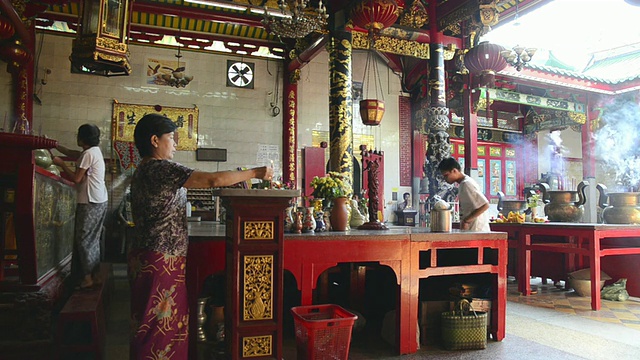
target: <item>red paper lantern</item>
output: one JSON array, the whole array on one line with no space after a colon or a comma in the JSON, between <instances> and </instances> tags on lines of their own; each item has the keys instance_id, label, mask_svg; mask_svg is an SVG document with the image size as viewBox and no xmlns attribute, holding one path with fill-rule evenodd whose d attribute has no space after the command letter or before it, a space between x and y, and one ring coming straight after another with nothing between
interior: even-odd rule
<instances>
[{"instance_id":1,"label":"red paper lantern","mask_svg":"<svg viewBox=\"0 0 640 360\"><path fill-rule=\"evenodd\" d=\"M352 11L352 20L355 25L364 29L375 31L379 31L394 24L398 18L398 6L395 0L364 0L355 5Z\"/></svg>"},{"instance_id":2,"label":"red paper lantern","mask_svg":"<svg viewBox=\"0 0 640 360\"><path fill-rule=\"evenodd\" d=\"M505 49L501 46L496 44L492 44L488 42L481 42L466 53L464 57L464 64L471 74L479 75L480 85L491 85L494 79L495 73L503 69L508 65L500 53Z\"/></svg>"},{"instance_id":3,"label":"red paper lantern","mask_svg":"<svg viewBox=\"0 0 640 360\"><path fill-rule=\"evenodd\" d=\"M15 32L15 28L11 22L5 17L0 15L0 39L7 39L11 38L14 34Z\"/></svg>"},{"instance_id":4,"label":"red paper lantern","mask_svg":"<svg viewBox=\"0 0 640 360\"><path fill-rule=\"evenodd\" d=\"M32 55L24 47L17 43L6 45L0 47L0 59L1 59L7 62L7 71L12 72L18 69L28 63L32 59Z\"/></svg>"}]
</instances>

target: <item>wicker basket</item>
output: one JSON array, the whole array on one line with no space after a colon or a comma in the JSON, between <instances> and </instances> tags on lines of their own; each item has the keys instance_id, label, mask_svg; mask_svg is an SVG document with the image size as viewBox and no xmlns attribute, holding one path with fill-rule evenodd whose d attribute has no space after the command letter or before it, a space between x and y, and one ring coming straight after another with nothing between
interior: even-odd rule
<instances>
[{"instance_id":1,"label":"wicker basket","mask_svg":"<svg viewBox=\"0 0 640 360\"><path fill-rule=\"evenodd\" d=\"M487 345L487 313L474 311L465 299L460 304L460 311L444 312L441 316L441 325L443 348L450 350L460 350L485 349ZM462 309L464 303L470 310L467 315Z\"/></svg>"}]
</instances>

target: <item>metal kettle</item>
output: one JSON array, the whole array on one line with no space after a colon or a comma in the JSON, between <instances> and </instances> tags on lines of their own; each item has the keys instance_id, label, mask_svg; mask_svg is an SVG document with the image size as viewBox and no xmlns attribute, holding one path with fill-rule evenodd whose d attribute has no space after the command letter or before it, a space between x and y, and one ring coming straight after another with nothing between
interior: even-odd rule
<instances>
[{"instance_id":1,"label":"metal kettle","mask_svg":"<svg viewBox=\"0 0 640 360\"><path fill-rule=\"evenodd\" d=\"M443 200L439 200L440 206L433 206L430 212L430 226L431 232L450 232L452 227L452 214L453 206ZM446 203L446 208L442 205Z\"/></svg>"}]
</instances>

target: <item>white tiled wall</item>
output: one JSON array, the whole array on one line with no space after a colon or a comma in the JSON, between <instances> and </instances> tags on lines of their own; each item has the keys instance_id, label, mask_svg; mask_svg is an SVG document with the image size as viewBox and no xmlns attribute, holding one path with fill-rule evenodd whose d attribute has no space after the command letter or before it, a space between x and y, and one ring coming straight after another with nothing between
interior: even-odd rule
<instances>
[{"instance_id":1,"label":"white tiled wall","mask_svg":"<svg viewBox=\"0 0 640 360\"><path fill-rule=\"evenodd\" d=\"M226 87L226 63L228 59L240 60L238 56L184 51L182 59L187 63L187 73L196 77L187 87L179 89L146 84L146 57L155 57L174 60L175 50L155 47L130 46L132 75L111 78L70 73L71 37L39 33L36 37L36 49L40 49L37 66L40 77L48 67L51 71L44 86L38 84L35 89L43 105L34 104L33 132L56 139L66 146L75 146L76 129L83 123L93 123L99 126L103 134L101 147L106 158L113 157L110 140L112 107L114 99L122 103L184 107L198 106L199 110L199 147L218 147L227 149L228 161L221 163L195 161L195 152L180 151L176 155L174 160L201 170L225 170L255 164L259 144L277 145L282 156L282 112L274 118L269 112L274 93L278 92L277 104L282 110L283 82L276 76L282 73L282 62L252 58L244 60L255 63L255 89L242 89ZM329 131L329 55L324 51L302 68L299 86L299 102L298 147L311 146L311 129ZM385 200L390 201L392 189L399 186L398 145L398 98L400 91L400 79L379 62L380 76L384 93L386 112L381 127L369 128L354 123L354 131L377 136L376 147L385 152ZM11 79L9 73L1 73L0 89L7 89L0 94L0 109L10 117L12 112ZM354 81L362 81L367 52L355 50L353 54L352 77ZM358 144L354 144L354 155L359 158ZM389 218L392 208L389 207L384 219Z\"/></svg>"}]
</instances>

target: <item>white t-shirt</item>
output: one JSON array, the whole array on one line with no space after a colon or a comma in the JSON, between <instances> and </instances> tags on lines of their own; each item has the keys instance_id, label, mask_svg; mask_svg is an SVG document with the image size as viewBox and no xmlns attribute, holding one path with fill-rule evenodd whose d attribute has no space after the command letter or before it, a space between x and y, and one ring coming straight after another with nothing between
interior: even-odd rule
<instances>
[{"instance_id":1,"label":"white t-shirt","mask_svg":"<svg viewBox=\"0 0 640 360\"><path fill-rule=\"evenodd\" d=\"M488 203L488 200L480 190L479 186L475 180L465 174L465 177L459 184L458 196L460 213L460 222L464 219L476 209ZM491 231L489 226L488 211L485 211L471 222L467 231Z\"/></svg>"},{"instance_id":2,"label":"white t-shirt","mask_svg":"<svg viewBox=\"0 0 640 360\"><path fill-rule=\"evenodd\" d=\"M86 174L82 181L78 184L77 203L83 204L92 203L105 203L108 199L108 195L104 179L105 177L105 164L103 156L98 146L94 146L82 152L76 163L77 168L86 169Z\"/></svg>"}]
</instances>

